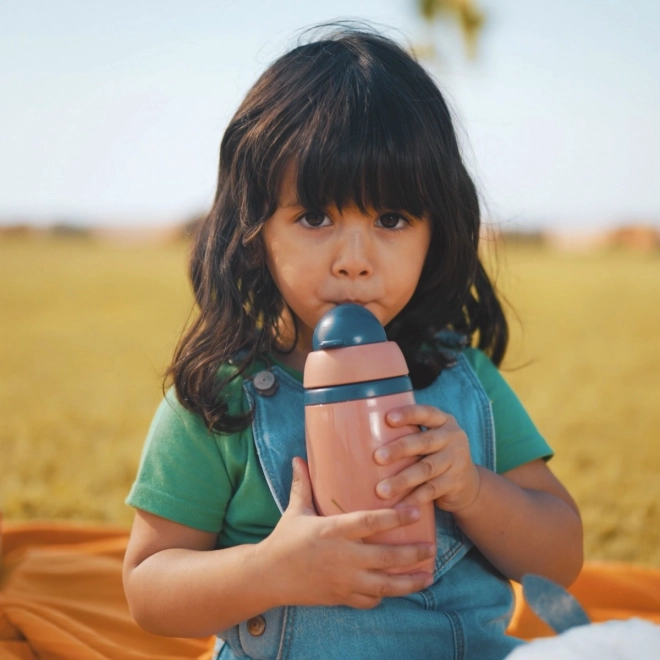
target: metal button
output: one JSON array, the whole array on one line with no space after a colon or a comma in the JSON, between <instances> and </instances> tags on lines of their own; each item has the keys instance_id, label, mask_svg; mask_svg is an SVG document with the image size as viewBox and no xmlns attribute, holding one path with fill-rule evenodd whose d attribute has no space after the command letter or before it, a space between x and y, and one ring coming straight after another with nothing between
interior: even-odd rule
<instances>
[{"instance_id":1,"label":"metal button","mask_svg":"<svg viewBox=\"0 0 660 660\"><path fill-rule=\"evenodd\" d=\"M270 371L264 370L256 374L253 379L253 384L258 394L264 396L272 396L277 389L278 384L274 374Z\"/></svg>"},{"instance_id":2,"label":"metal button","mask_svg":"<svg viewBox=\"0 0 660 660\"><path fill-rule=\"evenodd\" d=\"M265 631L266 627L266 621L262 615L258 615L258 616L251 618L247 621L247 628L250 635L257 637L263 635Z\"/></svg>"}]
</instances>

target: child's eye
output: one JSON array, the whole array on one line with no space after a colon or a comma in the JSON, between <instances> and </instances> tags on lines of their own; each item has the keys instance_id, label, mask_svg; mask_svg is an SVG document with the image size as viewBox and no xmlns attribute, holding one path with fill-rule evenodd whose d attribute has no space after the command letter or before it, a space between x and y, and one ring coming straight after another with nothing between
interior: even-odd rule
<instances>
[{"instance_id":1,"label":"child's eye","mask_svg":"<svg viewBox=\"0 0 660 660\"><path fill-rule=\"evenodd\" d=\"M405 224L410 224L408 220L403 215L396 213L385 213L378 218L377 222L379 222L381 226L387 229L394 230L398 230L403 229Z\"/></svg>"},{"instance_id":2,"label":"child's eye","mask_svg":"<svg viewBox=\"0 0 660 660\"><path fill-rule=\"evenodd\" d=\"M329 222L329 218L325 213L313 211L309 211L302 215L298 220L304 227L311 228L316 228L324 226L328 226ZM328 219L328 223L324 222Z\"/></svg>"}]
</instances>

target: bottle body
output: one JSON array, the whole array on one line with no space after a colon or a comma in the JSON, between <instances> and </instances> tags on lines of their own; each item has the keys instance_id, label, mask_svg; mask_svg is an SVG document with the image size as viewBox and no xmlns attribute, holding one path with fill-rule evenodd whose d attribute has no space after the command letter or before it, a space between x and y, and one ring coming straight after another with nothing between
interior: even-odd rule
<instances>
[{"instance_id":1,"label":"bottle body","mask_svg":"<svg viewBox=\"0 0 660 660\"><path fill-rule=\"evenodd\" d=\"M394 394L305 406L305 419L307 450L316 510L321 515L331 515L347 512L393 507L409 493L387 500L381 499L376 493L376 485L384 479L397 473L418 459L411 457L386 465L380 465L373 459L376 448L419 429L410 426L394 428L387 423L385 417L388 412L397 407L414 404L413 391L405 391ZM435 543L434 502L420 506L421 518L417 523L367 537L365 543L399 544L422 542ZM421 570L433 574L436 559L432 557L417 564L387 571L391 573L410 573Z\"/></svg>"},{"instance_id":2,"label":"bottle body","mask_svg":"<svg viewBox=\"0 0 660 660\"><path fill-rule=\"evenodd\" d=\"M411 426L394 428L386 422L386 415L395 408L415 403L406 361L398 345L388 340L384 329L377 317L361 305L346 303L333 308L322 317L315 328L311 351L307 357L304 371L306 444L315 506L320 516L393 507L409 493L388 500L379 498L375 488L380 481L399 472L419 459L411 457L386 465L377 464L373 454L380 447L418 430ZM436 544L434 502L420 506L421 518L416 523L365 538L364 542L378 544L405 544L423 542ZM418 571L435 572L435 556L409 566L388 570L394 574L410 573Z\"/></svg>"}]
</instances>

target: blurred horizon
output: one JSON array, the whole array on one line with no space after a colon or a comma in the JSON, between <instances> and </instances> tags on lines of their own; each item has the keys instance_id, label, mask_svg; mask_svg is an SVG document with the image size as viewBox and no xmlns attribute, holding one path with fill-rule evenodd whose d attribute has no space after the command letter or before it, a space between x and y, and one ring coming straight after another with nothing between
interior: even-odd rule
<instances>
[{"instance_id":1,"label":"blurred horizon","mask_svg":"<svg viewBox=\"0 0 660 660\"><path fill-rule=\"evenodd\" d=\"M334 19L368 20L404 45L416 47L433 44L438 57L421 61L436 79L455 115L466 162L481 192L486 219L507 231L547 230L589 232L633 224L660 227L660 85L656 84L660 63L660 6L652 1L532 4L516 0L478 0L487 20L473 62L467 58L458 26L450 21L424 23L413 0L338 0L320 5L294 0L285 4L259 0L250 3L196 2L104 0L85 6L72 0L0 3L0 82L4 91L0 107L0 226L19 224L138 228L171 226L204 212L211 206L215 187L218 149L225 126L251 84L269 63L291 47L303 28Z\"/></svg>"}]
</instances>

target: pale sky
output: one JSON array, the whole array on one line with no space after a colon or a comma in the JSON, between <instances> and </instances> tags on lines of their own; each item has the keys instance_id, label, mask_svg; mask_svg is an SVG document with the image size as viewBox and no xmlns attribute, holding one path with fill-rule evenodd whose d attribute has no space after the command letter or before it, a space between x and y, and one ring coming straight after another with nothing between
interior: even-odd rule
<instances>
[{"instance_id":1,"label":"pale sky","mask_svg":"<svg viewBox=\"0 0 660 660\"><path fill-rule=\"evenodd\" d=\"M491 216L505 228L560 227L594 228L634 220L660 225L660 4L655 0L553 0L479 0L488 20L476 63L466 60L457 26L428 27L416 14L414 0L296 0L231 2L220 0L0 0L0 224L29 220L42 224L65 221L87 224L143 224L167 222L207 209L214 195L219 144L224 128L250 85L269 63L294 44L299 29L333 19L365 19L397 29L400 41L418 42L433 37L441 63L427 63L459 120L465 155Z\"/></svg>"}]
</instances>

